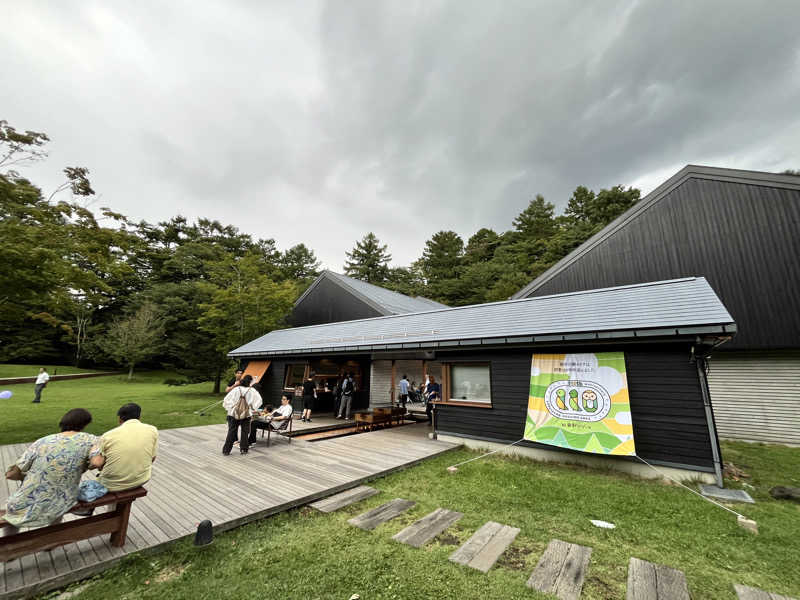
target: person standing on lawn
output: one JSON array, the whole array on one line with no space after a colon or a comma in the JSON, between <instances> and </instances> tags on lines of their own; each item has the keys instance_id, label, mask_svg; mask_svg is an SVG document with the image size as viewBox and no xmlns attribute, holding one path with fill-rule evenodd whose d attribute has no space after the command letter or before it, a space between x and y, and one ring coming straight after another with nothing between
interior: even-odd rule
<instances>
[{"instance_id":1,"label":"person standing on lawn","mask_svg":"<svg viewBox=\"0 0 800 600\"><path fill-rule=\"evenodd\" d=\"M38 375L36 379L34 392L35 396L32 403L40 403L42 390L46 387L48 380L49 382L50 377L45 367L41 367Z\"/></svg>"},{"instance_id":2,"label":"person standing on lawn","mask_svg":"<svg viewBox=\"0 0 800 600\"><path fill-rule=\"evenodd\" d=\"M254 411L258 410L262 404L261 395L251 387L253 376L247 375L241 379L240 385L230 391L223 400L223 406L226 410L229 417L227 436L222 451L223 455L229 455L233 446L238 430L239 434L240 454L247 454L249 446L248 442L251 420Z\"/></svg>"},{"instance_id":3,"label":"person standing on lawn","mask_svg":"<svg viewBox=\"0 0 800 600\"><path fill-rule=\"evenodd\" d=\"M152 463L156 460L158 440L158 430L154 426L140 422L141 407L133 402L121 406L117 413L119 426L103 434L96 448L99 453L90 459L90 467L102 469L97 481L109 491L115 492L131 489L142 485L151 479Z\"/></svg>"},{"instance_id":4,"label":"person standing on lawn","mask_svg":"<svg viewBox=\"0 0 800 600\"><path fill-rule=\"evenodd\" d=\"M314 373L310 373L308 378L303 383L302 410L301 420L304 422L311 422L311 411L314 404L314 401L317 397L316 385L314 379Z\"/></svg>"}]
</instances>

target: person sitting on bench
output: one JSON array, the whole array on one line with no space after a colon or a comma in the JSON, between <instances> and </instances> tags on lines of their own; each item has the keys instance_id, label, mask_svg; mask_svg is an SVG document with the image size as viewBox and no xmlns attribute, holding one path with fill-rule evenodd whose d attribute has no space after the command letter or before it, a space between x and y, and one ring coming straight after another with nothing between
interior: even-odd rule
<instances>
[{"instance_id":1,"label":"person sitting on bench","mask_svg":"<svg viewBox=\"0 0 800 600\"><path fill-rule=\"evenodd\" d=\"M91 467L102 469L97 481L109 491L115 492L131 489L142 485L150 480L152 464L156 459L158 436L156 427L140 422L141 407L133 402L122 406L117 413L120 425L102 435L96 449L99 453L91 458Z\"/></svg>"},{"instance_id":2,"label":"person sitting on bench","mask_svg":"<svg viewBox=\"0 0 800 600\"><path fill-rule=\"evenodd\" d=\"M87 410L78 408L68 411L59 422L61 432L43 437L32 444L17 462L8 469L5 478L22 481L21 486L9 496L4 517L7 522L16 527L42 527L57 521L74 506L77 500L81 477L89 465L90 454L98 438L82 431L93 419Z\"/></svg>"}]
</instances>

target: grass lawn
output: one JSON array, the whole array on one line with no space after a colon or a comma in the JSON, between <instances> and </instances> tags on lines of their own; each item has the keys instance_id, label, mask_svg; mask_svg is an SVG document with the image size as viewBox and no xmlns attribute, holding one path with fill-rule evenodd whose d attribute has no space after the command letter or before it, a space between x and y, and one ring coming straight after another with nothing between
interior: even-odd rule
<instances>
[{"instance_id":1,"label":"grass lawn","mask_svg":"<svg viewBox=\"0 0 800 600\"><path fill-rule=\"evenodd\" d=\"M0 443L5 444L33 441L47 434L58 431L58 422L65 412L72 408L85 408L92 413L93 421L86 430L91 433L99 434L118 425L116 413L121 404L134 401L142 407L142 420L161 429L220 423L225 421L225 411L218 406L205 416L194 415L193 412L221 399L221 395L212 395L212 382L182 386L168 386L162 383L166 378L175 377L174 373L157 371L136 374L131 382L127 382L127 374L122 375L50 382L44 390L41 404L32 404L34 384L7 385L2 388L13 392L13 398L5 400L0 399L0 410L3 416L0 420Z\"/></svg>"},{"instance_id":2,"label":"grass lawn","mask_svg":"<svg viewBox=\"0 0 800 600\"><path fill-rule=\"evenodd\" d=\"M734 600L733 583L741 583L800 598L796 561L800 554L800 505L770 499L766 491L774 484L796 484L800 471L800 449L742 444L724 444L725 458L750 469L757 505L736 505L735 509L758 521L761 533L755 537L737 526L734 516L677 487L618 474L496 456L462 466L457 474L446 473L446 466L476 455L459 449L372 483L383 493L333 514L322 514L305 507L218 535L212 546L198 550L188 540L178 541L157 554L135 555L85 585L77 597L81 600L129 599L194 599L330 598L346 600L356 592L363 599L514 599L545 598L524 585L550 539L556 538L593 547L583 599L624 599L629 557L633 556L683 569L693 598ZM448 555L488 519L522 528L514 544L487 575L449 562ZM441 506L466 513L456 525L426 547L418 550L395 542L390 537L411 522ZM398 496L419 502L408 514L366 533L347 524L347 519ZM603 519L617 524L616 530L595 529L588 519Z\"/></svg>"},{"instance_id":3,"label":"grass lawn","mask_svg":"<svg viewBox=\"0 0 800 600\"><path fill-rule=\"evenodd\" d=\"M39 367L45 367L51 376L55 374L62 375L105 371L109 369L82 369L69 366L35 365L0 364L0 378L29 377L34 377L38 375Z\"/></svg>"}]
</instances>

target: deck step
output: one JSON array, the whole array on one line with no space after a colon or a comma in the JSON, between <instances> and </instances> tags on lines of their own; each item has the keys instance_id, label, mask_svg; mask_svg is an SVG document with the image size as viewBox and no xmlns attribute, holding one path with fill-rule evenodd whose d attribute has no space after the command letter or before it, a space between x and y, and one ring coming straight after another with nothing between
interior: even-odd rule
<instances>
[{"instance_id":1,"label":"deck step","mask_svg":"<svg viewBox=\"0 0 800 600\"><path fill-rule=\"evenodd\" d=\"M527 582L528 586L542 592L552 594L563 600L579 600L592 549L591 548L553 539L549 543L537 566Z\"/></svg>"},{"instance_id":2,"label":"deck step","mask_svg":"<svg viewBox=\"0 0 800 600\"><path fill-rule=\"evenodd\" d=\"M359 486L314 502L308 505L324 513L329 513L377 494L379 491L368 486Z\"/></svg>"},{"instance_id":3,"label":"deck step","mask_svg":"<svg viewBox=\"0 0 800 600\"><path fill-rule=\"evenodd\" d=\"M451 561L474 568L486 573L514 540L520 531L520 529L489 521L471 536L469 540L465 543L449 557Z\"/></svg>"},{"instance_id":4,"label":"deck step","mask_svg":"<svg viewBox=\"0 0 800 600\"><path fill-rule=\"evenodd\" d=\"M393 536L394 540L419 548L424 545L440 533L452 525L462 517L463 513L452 511L442 508L437 508L435 511L412 524Z\"/></svg>"},{"instance_id":5,"label":"deck step","mask_svg":"<svg viewBox=\"0 0 800 600\"><path fill-rule=\"evenodd\" d=\"M738 600L795 600L787 596L786 596L768 592L758 589L738 584L734 584L734 588L736 592Z\"/></svg>"},{"instance_id":6,"label":"deck step","mask_svg":"<svg viewBox=\"0 0 800 600\"><path fill-rule=\"evenodd\" d=\"M685 576L682 571L663 565L653 563L633 557L629 560L626 600L689 600L690 598Z\"/></svg>"},{"instance_id":7,"label":"deck step","mask_svg":"<svg viewBox=\"0 0 800 600\"><path fill-rule=\"evenodd\" d=\"M396 517L414 506L416 502L398 498L369 511L348 520L350 524L365 530L373 530L379 525Z\"/></svg>"}]
</instances>

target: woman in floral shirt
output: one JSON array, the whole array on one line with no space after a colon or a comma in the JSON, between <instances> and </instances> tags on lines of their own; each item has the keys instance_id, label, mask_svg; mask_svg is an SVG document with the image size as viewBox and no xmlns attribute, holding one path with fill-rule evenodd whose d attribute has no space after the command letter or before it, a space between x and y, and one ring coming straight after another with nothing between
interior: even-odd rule
<instances>
[{"instance_id":1,"label":"woman in floral shirt","mask_svg":"<svg viewBox=\"0 0 800 600\"><path fill-rule=\"evenodd\" d=\"M19 478L20 472L24 478L21 485L7 500L7 511L3 518L13 526L35 527L44 526L56 521L76 503L81 476L87 470L91 449L98 441L97 437L81 431L92 421L91 414L84 409L72 409L63 416L59 424L61 432L43 437L32 444L15 464L18 470L12 467L6 475L9 478Z\"/></svg>"}]
</instances>

